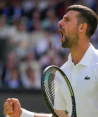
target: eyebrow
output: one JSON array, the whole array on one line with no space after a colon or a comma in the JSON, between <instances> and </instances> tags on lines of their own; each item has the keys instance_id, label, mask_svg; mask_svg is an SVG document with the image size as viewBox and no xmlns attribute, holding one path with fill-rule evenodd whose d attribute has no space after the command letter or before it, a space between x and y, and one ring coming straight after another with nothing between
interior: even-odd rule
<instances>
[{"instance_id":1,"label":"eyebrow","mask_svg":"<svg viewBox=\"0 0 98 117\"><path fill-rule=\"evenodd\" d=\"M72 19L68 16L64 15L63 18L67 18Z\"/></svg>"}]
</instances>

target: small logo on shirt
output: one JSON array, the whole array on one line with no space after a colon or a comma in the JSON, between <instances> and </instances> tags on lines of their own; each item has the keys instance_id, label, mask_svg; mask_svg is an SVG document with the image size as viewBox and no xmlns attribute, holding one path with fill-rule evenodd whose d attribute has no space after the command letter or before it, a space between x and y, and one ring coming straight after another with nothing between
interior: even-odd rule
<instances>
[{"instance_id":1,"label":"small logo on shirt","mask_svg":"<svg viewBox=\"0 0 98 117\"><path fill-rule=\"evenodd\" d=\"M87 76L83 79L88 80L90 80L90 78L91 77Z\"/></svg>"}]
</instances>

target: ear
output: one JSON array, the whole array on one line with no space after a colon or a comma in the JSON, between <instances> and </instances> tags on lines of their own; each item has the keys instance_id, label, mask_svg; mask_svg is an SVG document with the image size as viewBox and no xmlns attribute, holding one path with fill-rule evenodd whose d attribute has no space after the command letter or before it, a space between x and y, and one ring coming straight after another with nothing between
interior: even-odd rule
<instances>
[{"instance_id":1,"label":"ear","mask_svg":"<svg viewBox=\"0 0 98 117\"><path fill-rule=\"evenodd\" d=\"M87 24L85 23L81 24L80 24L78 28L78 30L80 33L85 32L86 32L87 28Z\"/></svg>"}]
</instances>

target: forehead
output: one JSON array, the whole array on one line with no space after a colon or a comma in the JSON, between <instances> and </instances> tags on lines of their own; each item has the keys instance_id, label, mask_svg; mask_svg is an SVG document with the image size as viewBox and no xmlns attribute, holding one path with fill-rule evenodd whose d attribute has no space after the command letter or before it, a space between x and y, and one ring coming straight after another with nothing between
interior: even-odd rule
<instances>
[{"instance_id":1,"label":"forehead","mask_svg":"<svg viewBox=\"0 0 98 117\"><path fill-rule=\"evenodd\" d=\"M64 17L68 17L72 19L77 19L77 17L79 14L79 12L74 10L69 10L64 16Z\"/></svg>"}]
</instances>

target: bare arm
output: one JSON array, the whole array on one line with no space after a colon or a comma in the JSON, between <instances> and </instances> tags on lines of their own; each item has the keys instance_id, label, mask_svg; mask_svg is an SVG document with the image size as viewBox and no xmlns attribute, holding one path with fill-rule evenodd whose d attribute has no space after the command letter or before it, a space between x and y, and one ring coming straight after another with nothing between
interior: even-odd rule
<instances>
[{"instance_id":1,"label":"bare arm","mask_svg":"<svg viewBox=\"0 0 98 117\"><path fill-rule=\"evenodd\" d=\"M49 114L41 113L31 112L21 108L21 107L20 103L18 99L10 98L12 99L7 99L4 105L4 113L7 115L11 117L55 117L51 114ZM64 117L69 117L69 115L65 113L65 110L55 110L57 109L54 110L56 114L60 117L62 114L63 116ZM24 110L26 113L26 114L23 112Z\"/></svg>"},{"instance_id":2,"label":"bare arm","mask_svg":"<svg viewBox=\"0 0 98 117\"><path fill-rule=\"evenodd\" d=\"M65 113L65 110L54 110L56 114L60 117L69 117L69 115ZM34 113L34 117L55 117L51 114L44 114Z\"/></svg>"},{"instance_id":3,"label":"bare arm","mask_svg":"<svg viewBox=\"0 0 98 117\"><path fill-rule=\"evenodd\" d=\"M60 117L69 117L68 113L67 115L65 111L66 110L55 110L57 109L54 110L56 114Z\"/></svg>"},{"instance_id":4,"label":"bare arm","mask_svg":"<svg viewBox=\"0 0 98 117\"><path fill-rule=\"evenodd\" d=\"M9 116L12 117L53 117L53 115L51 114L47 114L41 113L31 112L21 108L21 107L20 103L18 99L10 98L12 99L7 99L4 105L4 113Z\"/></svg>"},{"instance_id":5,"label":"bare arm","mask_svg":"<svg viewBox=\"0 0 98 117\"><path fill-rule=\"evenodd\" d=\"M53 115L51 114L46 114L42 113L44 114L40 113L34 113L34 117L53 117Z\"/></svg>"}]
</instances>

